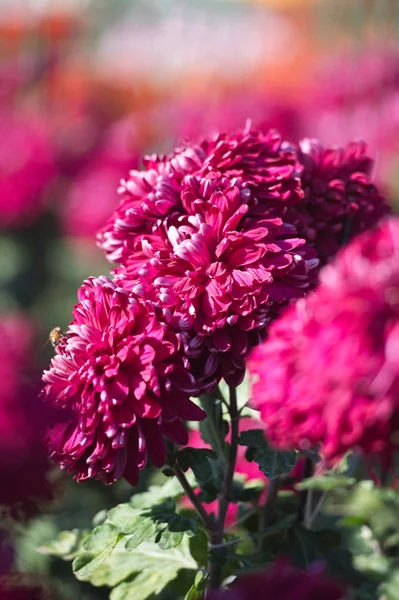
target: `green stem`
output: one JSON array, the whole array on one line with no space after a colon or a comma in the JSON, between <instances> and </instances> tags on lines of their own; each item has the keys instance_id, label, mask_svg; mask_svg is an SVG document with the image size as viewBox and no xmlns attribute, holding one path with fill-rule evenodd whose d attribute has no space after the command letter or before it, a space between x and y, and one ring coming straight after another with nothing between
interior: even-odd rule
<instances>
[{"instance_id":1,"label":"green stem","mask_svg":"<svg viewBox=\"0 0 399 600\"><path fill-rule=\"evenodd\" d=\"M176 462L172 468L174 473L188 497L192 503L200 517L204 525L209 531L213 531L215 526L212 519L206 512L199 498L195 493L180 467Z\"/></svg>"},{"instance_id":2,"label":"green stem","mask_svg":"<svg viewBox=\"0 0 399 600\"><path fill-rule=\"evenodd\" d=\"M223 538L225 521L229 504L231 497L231 491L236 463L239 431L239 415L237 403L236 389L230 385L230 402L229 409L231 420L231 444L221 491L219 495L219 507L216 528L211 538L210 550L213 555L209 565L209 588L214 589L220 588L221 580L223 562L223 556L218 552L221 547L223 551Z\"/></svg>"},{"instance_id":3,"label":"green stem","mask_svg":"<svg viewBox=\"0 0 399 600\"><path fill-rule=\"evenodd\" d=\"M321 509L324 502L326 498L327 494L326 492L323 492L320 497L313 511L313 512L308 519L306 525L308 529L311 529L316 518Z\"/></svg>"},{"instance_id":4,"label":"green stem","mask_svg":"<svg viewBox=\"0 0 399 600\"><path fill-rule=\"evenodd\" d=\"M270 480L267 486L267 497L261 513L259 525L259 534L263 533L267 527L271 525L275 518L276 506L279 484L279 478L277 477ZM262 547L262 537L259 538L259 549L263 548Z\"/></svg>"},{"instance_id":5,"label":"green stem","mask_svg":"<svg viewBox=\"0 0 399 600\"><path fill-rule=\"evenodd\" d=\"M308 499L308 490L303 490L300 494L299 504L298 511L298 521L303 523L305 515L305 510L307 505ZM304 480L311 477L313 473L313 464L311 458L305 458L305 465L303 479Z\"/></svg>"},{"instance_id":6,"label":"green stem","mask_svg":"<svg viewBox=\"0 0 399 600\"><path fill-rule=\"evenodd\" d=\"M208 441L218 457L218 459L225 460L225 444L223 436L221 432L221 426L223 421L222 414L221 402L225 402L218 389L218 395L216 396L205 394L200 396L200 402L202 407L207 414L206 422L208 426L207 433Z\"/></svg>"}]
</instances>

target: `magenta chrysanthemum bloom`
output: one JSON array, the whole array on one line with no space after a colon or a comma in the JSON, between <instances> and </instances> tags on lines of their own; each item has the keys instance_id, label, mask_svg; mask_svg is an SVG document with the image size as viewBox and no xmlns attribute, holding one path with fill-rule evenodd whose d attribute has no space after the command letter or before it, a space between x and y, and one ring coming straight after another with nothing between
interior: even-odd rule
<instances>
[{"instance_id":1,"label":"magenta chrysanthemum bloom","mask_svg":"<svg viewBox=\"0 0 399 600\"><path fill-rule=\"evenodd\" d=\"M208 379L224 377L228 383L237 384L244 374L244 359L251 345L259 342L267 324L281 304L303 295L308 289L318 262L315 251L305 245L305 240L297 236L295 227L280 219L287 207L297 205L303 199L295 153L282 150L280 137L274 132L263 134L247 130L230 135L222 135L192 147L187 147L166 158L146 160L147 172L132 171L128 180L122 183L123 201L99 239L110 259L121 263L114 273L120 286L151 299L168 315L176 329L187 331L191 337L186 351L190 359L198 359L201 365L199 369Z\"/></svg>"},{"instance_id":2,"label":"magenta chrysanthemum bloom","mask_svg":"<svg viewBox=\"0 0 399 600\"><path fill-rule=\"evenodd\" d=\"M147 453L155 466L162 466L166 458L164 435L177 444L187 444L188 435L180 419L201 420L206 414L189 400L189 394L196 391L194 379L189 373L187 360L181 353L182 337L170 331L149 306L130 296L107 278L101 277L86 280L78 292L78 302L73 311L73 320L57 348L49 370L44 373L44 397L68 411L72 417L52 430L50 443L51 455L60 466L81 481L90 478L98 478L109 484L124 476L133 485L137 483L139 472L147 463Z\"/></svg>"},{"instance_id":3,"label":"magenta chrysanthemum bloom","mask_svg":"<svg viewBox=\"0 0 399 600\"><path fill-rule=\"evenodd\" d=\"M323 565L319 563L312 564L306 571L302 571L291 565L286 561L280 559L265 571L251 574L238 578L229 590L210 590L207 594L207 599L212 600L251 600L255 598L262 600L274 600L278 598L285 600L344 600L346 596L344 589L339 583L325 576Z\"/></svg>"},{"instance_id":4,"label":"magenta chrysanthemum bloom","mask_svg":"<svg viewBox=\"0 0 399 600\"><path fill-rule=\"evenodd\" d=\"M373 161L367 154L367 146L362 142L352 142L343 147L324 148L318 140L305 139L301 141L298 147L298 161L303 165L302 184L305 194L305 202L291 209L287 218L297 226L300 235L304 236L315 248L322 262L326 261L336 254L340 247L353 236L371 227L390 210L386 202L377 189L372 178Z\"/></svg>"},{"instance_id":5,"label":"magenta chrysanthemum bloom","mask_svg":"<svg viewBox=\"0 0 399 600\"><path fill-rule=\"evenodd\" d=\"M17 227L31 224L43 211L45 206L43 195L44 190L55 173L52 144L45 126L36 116L24 115L11 115L7 113L0 117L0 134L2 142L0 148L0 228Z\"/></svg>"},{"instance_id":6,"label":"magenta chrysanthemum bloom","mask_svg":"<svg viewBox=\"0 0 399 600\"><path fill-rule=\"evenodd\" d=\"M325 457L333 463L350 450L361 451L366 454L377 453L388 459L399 443L399 220L395 217L382 222L379 229L363 233L340 252L334 262L322 269L319 289L289 309L271 328L267 342L254 350L249 362L250 372L256 377L253 388L253 403L261 412L268 438L279 448L308 448L321 442L321 450Z\"/></svg>"}]
</instances>

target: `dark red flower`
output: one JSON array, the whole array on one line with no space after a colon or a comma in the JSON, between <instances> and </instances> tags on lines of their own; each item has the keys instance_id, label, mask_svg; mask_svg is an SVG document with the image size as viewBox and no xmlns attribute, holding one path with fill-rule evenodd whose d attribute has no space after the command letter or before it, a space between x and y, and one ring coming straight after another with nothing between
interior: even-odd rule
<instances>
[{"instance_id":1,"label":"dark red flower","mask_svg":"<svg viewBox=\"0 0 399 600\"><path fill-rule=\"evenodd\" d=\"M267 342L254 350L249 362L250 371L256 377L252 393L254 406L259 409L269 438L279 448L308 448L320 443L324 456L331 461L339 460L348 450L362 451L366 454L380 453L389 460L399 443L399 244L399 217L387 219L379 229L363 233L339 253L335 261L322 270L318 289L292 307L271 327Z\"/></svg>"},{"instance_id":2,"label":"dark red flower","mask_svg":"<svg viewBox=\"0 0 399 600\"><path fill-rule=\"evenodd\" d=\"M298 176L299 172L294 154L282 150L280 137L274 132L263 134L247 130L231 135L221 135L196 146L184 148L167 158L146 160L147 172L131 172L129 180L122 183L123 199L118 209L99 239L109 258L121 264L114 272L120 286L150 299L159 306L176 330L186 330L191 338L186 350L190 359L198 359L191 367L213 382L223 376L230 384L237 384L244 374L244 360L250 347L259 342L267 324L282 304L305 293L313 280L313 272L318 263L315 252L305 245L305 240L297 237L295 228L277 216L303 199Z\"/></svg>"},{"instance_id":3,"label":"dark red flower","mask_svg":"<svg viewBox=\"0 0 399 600\"><path fill-rule=\"evenodd\" d=\"M339 583L325 576L323 565L315 563L305 571L300 570L283 560L279 560L265 571L251 574L238 578L228 590L209 591L206 596L207 600L251 600L255 598L261 600L274 600L278 598L285 600L344 600L346 596L344 589Z\"/></svg>"},{"instance_id":4,"label":"dark red flower","mask_svg":"<svg viewBox=\"0 0 399 600\"><path fill-rule=\"evenodd\" d=\"M343 147L324 148L318 140L305 139L300 142L297 153L298 161L303 165L302 184L305 194L305 202L289 210L286 218L297 226L300 235L306 238L315 248L322 262L326 262L335 255L341 246L353 236L375 225L378 220L391 210L375 185L372 177L373 161L367 154L367 145L362 142L352 142Z\"/></svg>"},{"instance_id":5,"label":"dark red flower","mask_svg":"<svg viewBox=\"0 0 399 600\"><path fill-rule=\"evenodd\" d=\"M71 473L80 481L90 478L100 478L106 483L112 483L123 476L133 485L137 483L139 472L147 463L147 452L155 466L162 466L167 458L163 434L178 444L186 444L188 437L181 419L201 420L206 414L188 399L190 394L196 392L195 381L188 371L188 363L180 351L183 343L182 336L172 332L148 304L141 303L105 277L85 281L78 293L79 301L73 312L73 320L57 348L49 370L44 373L44 396L58 406L65 408L72 416L70 420L54 428L51 434L51 455L61 467Z\"/></svg>"}]
</instances>

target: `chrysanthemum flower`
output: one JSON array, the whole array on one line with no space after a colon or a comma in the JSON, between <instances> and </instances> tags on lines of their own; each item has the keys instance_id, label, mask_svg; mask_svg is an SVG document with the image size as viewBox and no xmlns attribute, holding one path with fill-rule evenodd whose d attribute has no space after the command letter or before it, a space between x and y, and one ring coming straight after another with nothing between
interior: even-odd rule
<instances>
[{"instance_id":1,"label":"chrysanthemum flower","mask_svg":"<svg viewBox=\"0 0 399 600\"><path fill-rule=\"evenodd\" d=\"M314 250L306 246L304 239L297 237L295 228L277 216L303 199L295 153L282 150L280 137L275 133L261 134L247 130L233 135L221 135L196 146L184 148L167 158L146 160L147 172L131 172L129 179L122 183L122 202L100 239L110 259L121 263L115 272L119 285L130 291L150 298L168 314L177 330L189 332L188 356L199 360L206 377L218 379L222 377L235 386L243 376L245 357L251 345L258 342L267 324L281 304L303 295L308 289L318 262Z\"/></svg>"},{"instance_id":2,"label":"chrysanthemum flower","mask_svg":"<svg viewBox=\"0 0 399 600\"><path fill-rule=\"evenodd\" d=\"M96 477L110 484L123 476L133 485L137 483L139 472L147 463L147 453L155 466L163 466L166 456L164 435L177 444L187 444L188 435L180 419L201 420L206 414L189 400L189 394L195 392L195 381L189 373L187 359L181 355L182 336L171 332L148 305L138 301L105 277L91 278L84 282L78 293L79 302L74 309L72 322L57 348L49 370L44 373L44 396L70 413L71 418L53 429L50 444L52 456L61 467L74 474L77 481Z\"/></svg>"},{"instance_id":3,"label":"chrysanthemum flower","mask_svg":"<svg viewBox=\"0 0 399 600\"><path fill-rule=\"evenodd\" d=\"M337 582L325 576L323 565L319 563L311 564L306 571L301 571L284 560L278 560L267 570L239 577L228 590L210 590L206 596L211 600L251 600L255 598L262 600L273 600L280 598L287 600L334 600L342 600L346 597L343 587Z\"/></svg>"},{"instance_id":4,"label":"chrysanthemum flower","mask_svg":"<svg viewBox=\"0 0 399 600\"><path fill-rule=\"evenodd\" d=\"M300 234L313 244L322 262L326 262L335 255L341 246L353 236L373 226L383 216L389 212L389 207L377 189L372 178L373 161L367 154L367 146L362 142L352 142L343 147L324 148L318 140L306 139L299 143L297 157L303 168L301 178L305 196L304 202L290 210L286 218L296 225Z\"/></svg>"},{"instance_id":5,"label":"chrysanthemum flower","mask_svg":"<svg viewBox=\"0 0 399 600\"><path fill-rule=\"evenodd\" d=\"M366 454L378 452L388 460L399 441L399 218L385 220L379 229L364 233L343 249L334 262L322 269L319 289L289 309L271 328L267 342L254 350L249 362L250 372L257 377L253 387L253 403L261 412L268 438L279 448L306 448L321 443L321 450L325 457L333 463L350 450L361 451Z\"/></svg>"}]
</instances>

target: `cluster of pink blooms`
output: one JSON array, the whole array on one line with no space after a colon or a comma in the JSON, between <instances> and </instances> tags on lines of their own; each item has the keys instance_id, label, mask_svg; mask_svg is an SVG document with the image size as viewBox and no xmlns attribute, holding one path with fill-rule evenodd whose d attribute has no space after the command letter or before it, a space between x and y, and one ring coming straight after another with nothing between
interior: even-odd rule
<instances>
[{"instance_id":1,"label":"cluster of pink blooms","mask_svg":"<svg viewBox=\"0 0 399 600\"><path fill-rule=\"evenodd\" d=\"M323 566L319 563L311 564L306 571L301 571L284 560L280 559L265 571L239 577L228 590L217 590L208 592L207 597L211 600L251 600L255 598L262 600L273 600L280 598L287 600L334 600L343 600L347 597L344 589L341 584L331 579L325 575Z\"/></svg>"},{"instance_id":2,"label":"cluster of pink blooms","mask_svg":"<svg viewBox=\"0 0 399 600\"><path fill-rule=\"evenodd\" d=\"M295 154L289 150L284 152L279 134L246 131L231 135L221 135L197 145L182 148L169 157L152 157L146 160L147 171L130 173L129 179L122 182L122 202L101 237L101 243L110 260L120 263L114 274L118 283L126 289L148 297L172 315L172 325L191 333L187 353L189 358L199 361L198 370L212 388L222 375L230 385L237 385L245 372L244 360L250 346L257 343L275 308L282 303L303 295L315 277L316 253L296 233L295 226L280 219L286 207L298 204L303 198Z\"/></svg>"},{"instance_id":3,"label":"cluster of pink blooms","mask_svg":"<svg viewBox=\"0 0 399 600\"><path fill-rule=\"evenodd\" d=\"M270 329L267 342L254 350L249 362L250 370L254 376L253 401L261 413L268 437L278 448L309 448L320 444L324 456L332 462L342 457L348 450L355 449L366 454L378 453L389 459L399 442L399 218L391 217L383 222L378 229L363 233L340 252L334 261L322 270L318 289L289 309Z\"/></svg>"},{"instance_id":4,"label":"cluster of pink blooms","mask_svg":"<svg viewBox=\"0 0 399 600\"><path fill-rule=\"evenodd\" d=\"M319 263L331 258L344 235L365 229L389 209L370 179L371 162L362 144L353 144L344 149L323 149L318 142L306 141L297 146L286 144L275 131L264 133L248 129L219 136L180 148L168 156L145 158L145 171L131 171L120 187L121 202L98 239L110 260L116 262L113 282L105 278L85 282L79 292L79 302L74 311L74 319L60 345L45 377L44 395L55 404L69 410L73 418L54 430L51 443L53 458L80 480L96 476L109 484L123 475L134 484L149 455L157 467L165 461L164 435L179 444L188 442L181 420L202 419L205 415L188 398L214 389L221 378L234 387L243 379L248 351L264 339L268 325L286 303L304 296L316 283Z\"/></svg>"},{"instance_id":5,"label":"cluster of pink blooms","mask_svg":"<svg viewBox=\"0 0 399 600\"><path fill-rule=\"evenodd\" d=\"M31 358L34 336L34 330L32 323L18 315L5 314L0 317L0 477L2 484L0 488L0 505L5 505L19 512L29 513L34 509L36 500L45 500L51 498L51 489L48 479L49 464L45 437L47 426L51 424L52 417L48 408L38 398L38 386L40 382L40 373L34 373Z\"/></svg>"}]
</instances>

